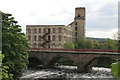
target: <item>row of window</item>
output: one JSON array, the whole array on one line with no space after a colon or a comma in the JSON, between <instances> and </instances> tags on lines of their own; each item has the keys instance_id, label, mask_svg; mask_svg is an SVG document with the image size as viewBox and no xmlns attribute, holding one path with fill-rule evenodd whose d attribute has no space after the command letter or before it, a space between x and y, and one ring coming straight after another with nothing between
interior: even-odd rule
<instances>
[{"instance_id":1,"label":"row of window","mask_svg":"<svg viewBox=\"0 0 120 80\"><path fill-rule=\"evenodd\" d=\"M38 30L38 32L37 32L37 28L34 28L34 33L41 33L42 33L42 31L40 27ZM62 28L60 26L58 29L58 33L62 33ZM52 28L52 33L56 33L56 28ZM47 32L47 28L44 28L43 31L43 33L46 33ZM29 27L28 29L28 33L31 33L31 29ZM75 31L77 31L77 27L75 27ZM48 30L50 33L50 28ZM77 25L77 22L74 24ZM66 33L66 29L64 29L65 31Z\"/></svg>"},{"instance_id":2,"label":"row of window","mask_svg":"<svg viewBox=\"0 0 120 80\"><path fill-rule=\"evenodd\" d=\"M53 43L50 47L50 45L48 45L45 47L52 48L62 48L63 46L60 42L58 45ZM35 42L32 46L29 42L29 45L35 48L42 48L41 43L37 44Z\"/></svg>"},{"instance_id":3,"label":"row of window","mask_svg":"<svg viewBox=\"0 0 120 80\"><path fill-rule=\"evenodd\" d=\"M60 42L58 45L54 43L50 45L53 46L53 45L57 46L61 45L62 47L62 44ZM32 45L36 45L40 46L42 43L37 44L35 43ZM31 46L30 42L29 45Z\"/></svg>"},{"instance_id":4,"label":"row of window","mask_svg":"<svg viewBox=\"0 0 120 80\"><path fill-rule=\"evenodd\" d=\"M61 41L62 40L62 36L60 34L58 37L58 41ZM41 37L43 36L39 35L38 37L38 41L41 41L43 39ZM54 41L56 41L56 36L54 34L52 37L53 42ZM34 41L37 41L37 37L38 36L34 35ZM32 37L30 35L29 34L28 39L30 42ZM50 39L50 36L47 37Z\"/></svg>"},{"instance_id":5,"label":"row of window","mask_svg":"<svg viewBox=\"0 0 120 80\"><path fill-rule=\"evenodd\" d=\"M37 31L36 27L35 29L34 27L34 33L35 33L41 33L42 31L40 27L38 30L38 32ZM62 33L62 28L60 26L58 29L58 33ZM43 34L44 33L48 32L47 31L47 28L43 28ZM52 33L56 33L56 28L52 28ZM31 29L29 27L28 29L28 33L31 33ZM50 33L50 28L48 30Z\"/></svg>"}]
</instances>

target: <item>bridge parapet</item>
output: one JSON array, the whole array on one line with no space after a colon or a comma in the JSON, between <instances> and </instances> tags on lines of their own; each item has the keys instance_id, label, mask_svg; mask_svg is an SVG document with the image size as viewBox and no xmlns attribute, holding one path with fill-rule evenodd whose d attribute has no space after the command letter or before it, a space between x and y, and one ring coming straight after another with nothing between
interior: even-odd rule
<instances>
[{"instance_id":1,"label":"bridge parapet","mask_svg":"<svg viewBox=\"0 0 120 80\"><path fill-rule=\"evenodd\" d=\"M46 52L50 53L48 52L57 53L55 52L62 53L83 53L96 54L114 54L119 55L120 53L119 54L120 50L110 50L96 49L58 49L54 48L56 49L44 48L31 48L30 51L36 51L34 52L38 51L42 52Z\"/></svg>"},{"instance_id":2,"label":"bridge parapet","mask_svg":"<svg viewBox=\"0 0 120 80\"><path fill-rule=\"evenodd\" d=\"M120 52L120 50L116 50L104 49L69 49L55 48L31 48L30 51L48 51L52 52L56 51L60 52L58 51L62 51L73 52L71 51L76 52L84 51L87 52L116 52L116 53Z\"/></svg>"}]
</instances>

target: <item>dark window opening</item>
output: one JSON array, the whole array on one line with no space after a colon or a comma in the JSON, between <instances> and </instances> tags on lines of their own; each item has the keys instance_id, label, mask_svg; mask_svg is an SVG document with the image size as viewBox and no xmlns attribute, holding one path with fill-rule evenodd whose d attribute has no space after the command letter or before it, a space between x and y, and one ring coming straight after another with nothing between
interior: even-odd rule
<instances>
[{"instance_id":1,"label":"dark window opening","mask_svg":"<svg viewBox=\"0 0 120 80\"><path fill-rule=\"evenodd\" d=\"M80 17L80 15L77 16Z\"/></svg>"},{"instance_id":2,"label":"dark window opening","mask_svg":"<svg viewBox=\"0 0 120 80\"><path fill-rule=\"evenodd\" d=\"M75 36L77 36L77 32L76 31Z\"/></svg>"},{"instance_id":3,"label":"dark window opening","mask_svg":"<svg viewBox=\"0 0 120 80\"><path fill-rule=\"evenodd\" d=\"M77 38L75 38L75 42L77 42Z\"/></svg>"},{"instance_id":4,"label":"dark window opening","mask_svg":"<svg viewBox=\"0 0 120 80\"><path fill-rule=\"evenodd\" d=\"M34 36L34 41L36 41L36 36Z\"/></svg>"},{"instance_id":5,"label":"dark window opening","mask_svg":"<svg viewBox=\"0 0 120 80\"><path fill-rule=\"evenodd\" d=\"M76 32L77 31L77 27L75 27Z\"/></svg>"},{"instance_id":6,"label":"dark window opening","mask_svg":"<svg viewBox=\"0 0 120 80\"><path fill-rule=\"evenodd\" d=\"M77 25L77 22L75 22L75 25Z\"/></svg>"},{"instance_id":7,"label":"dark window opening","mask_svg":"<svg viewBox=\"0 0 120 80\"><path fill-rule=\"evenodd\" d=\"M48 45L48 48L50 48L50 45Z\"/></svg>"},{"instance_id":8,"label":"dark window opening","mask_svg":"<svg viewBox=\"0 0 120 80\"><path fill-rule=\"evenodd\" d=\"M50 33L51 32L49 27L48 29L48 33Z\"/></svg>"},{"instance_id":9,"label":"dark window opening","mask_svg":"<svg viewBox=\"0 0 120 80\"><path fill-rule=\"evenodd\" d=\"M50 41L50 36L48 36L48 41Z\"/></svg>"},{"instance_id":10,"label":"dark window opening","mask_svg":"<svg viewBox=\"0 0 120 80\"><path fill-rule=\"evenodd\" d=\"M59 35L58 40L61 41L61 35Z\"/></svg>"}]
</instances>

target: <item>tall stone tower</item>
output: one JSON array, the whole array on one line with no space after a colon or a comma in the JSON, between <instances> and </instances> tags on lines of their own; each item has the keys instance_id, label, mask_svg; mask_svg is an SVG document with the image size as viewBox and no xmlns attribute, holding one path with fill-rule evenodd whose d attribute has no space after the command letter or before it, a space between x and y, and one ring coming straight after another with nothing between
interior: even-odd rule
<instances>
[{"instance_id":1,"label":"tall stone tower","mask_svg":"<svg viewBox=\"0 0 120 80\"><path fill-rule=\"evenodd\" d=\"M85 39L85 30L86 18L86 14L85 16L86 12L85 7L77 7L79 8L75 8L75 15L74 22L74 26L75 30L74 28L75 32L75 41L76 41L81 38Z\"/></svg>"}]
</instances>

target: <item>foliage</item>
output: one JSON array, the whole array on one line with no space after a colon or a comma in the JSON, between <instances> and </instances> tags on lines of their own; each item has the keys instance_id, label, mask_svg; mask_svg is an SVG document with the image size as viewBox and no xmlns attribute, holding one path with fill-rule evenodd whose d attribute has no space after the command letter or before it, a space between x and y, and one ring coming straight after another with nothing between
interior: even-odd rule
<instances>
[{"instance_id":1,"label":"foliage","mask_svg":"<svg viewBox=\"0 0 120 80\"><path fill-rule=\"evenodd\" d=\"M18 75L17 71L20 71L27 68L28 60L28 55L27 51L29 47L28 44L28 42L26 38L24 33L21 33L21 29L20 27L22 26L17 25L18 22L14 20L14 17L12 17L12 14L2 13L2 21L3 19L2 24L2 46L3 52L2 52L5 56L3 60L3 66L7 66L9 67L8 70L9 75L11 73L13 73L14 77L17 77L17 73Z\"/></svg>"},{"instance_id":2,"label":"foliage","mask_svg":"<svg viewBox=\"0 0 120 80\"><path fill-rule=\"evenodd\" d=\"M93 49L94 47L94 41L93 43L92 39L87 39L89 40L85 40L85 48L88 49Z\"/></svg>"},{"instance_id":3,"label":"foliage","mask_svg":"<svg viewBox=\"0 0 120 80\"><path fill-rule=\"evenodd\" d=\"M73 45L72 41L68 41L64 44L64 48L70 49L74 49L74 43Z\"/></svg>"},{"instance_id":4,"label":"foliage","mask_svg":"<svg viewBox=\"0 0 120 80\"><path fill-rule=\"evenodd\" d=\"M9 67L7 66L3 66L2 65L2 61L4 57L5 56L1 54L1 50L0 52L0 66L2 66L2 67L2 69L0 69L0 72L2 72L2 77L0 77L0 79L4 79L4 78L8 79L9 76L9 79L13 79L13 74L9 74L8 71Z\"/></svg>"},{"instance_id":5,"label":"foliage","mask_svg":"<svg viewBox=\"0 0 120 80\"><path fill-rule=\"evenodd\" d=\"M88 40L84 39L81 38L81 39L76 42L75 45L75 49L109 49L118 50L118 41L116 40L108 39L108 38L103 41L105 42L92 41L92 39L86 39Z\"/></svg>"},{"instance_id":6,"label":"foliage","mask_svg":"<svg viewBox=\"0 0 120 80\"><path fill-rule=\"evenodd\" d=\"M118 44L117 46L118 42L114 40L113 40L106 38L108 39L105 39L104 43L101 44L101 49L114 49L112 50L118 49Z\"/></svg>"},{"instance_id":7,"label":"foliage","mask_svg":"<svg viewBox=\"0 0 120 80\"><path fill-rule=\"evenodd\" d=\"M78 49L93 49L94 47L94 41L93 43L92 39L88 39L88 40L81 38L75 43L75 48Z\"/></svg>"},{"instance_id":8,"label":"foliage","mask_svg":"<svg viewBox=\"0 0 120 80\"><path fill-rule=\"evenodd\" d=\"M67 57L63 57L59 59L58 63L60 63L62 65L75 65L71 59Z\"/></svg>"},{"instance_id":9,"label":"foliage","mask_svg":"<svg viewBox=\"0 0 120 80\"><path fill-rule=\"evenodd\" d=\"M81 40L77 40L77 42L75 44L75 48L78 49L85 49L85 39L81 38L79 39Z\"/></svg>"},{"instance_id":10,"label":"foliage","mask_svg":"<svg viewBox=\"0 0 120 80\"><path fill-rule=\"evenodd\" d=\"M113 63L111 64L112 68L111 73L113 73L115 78L120 76L120 62L115 62L117 63Z\"/></svg>"},{"instance_id":11,"label":"foliage","mask_svg":"<svg viewBox=\"0 0 120 80\"><path fill-rule=\"evenodd\" d=\"M94 49L99 49L100 47L100 43L98 41L94 41L93 43Z\"/></svg>"}]
</instances>

